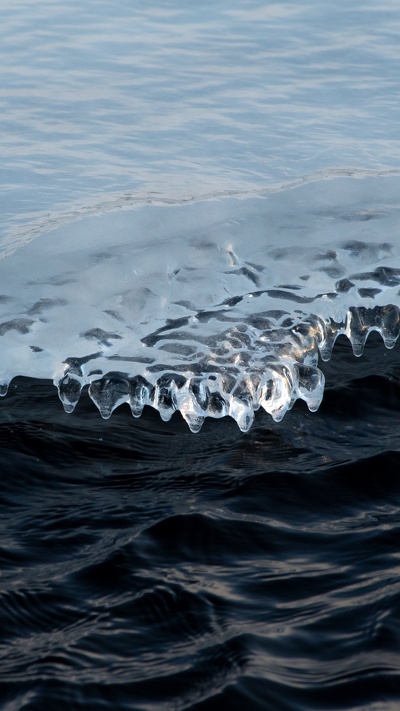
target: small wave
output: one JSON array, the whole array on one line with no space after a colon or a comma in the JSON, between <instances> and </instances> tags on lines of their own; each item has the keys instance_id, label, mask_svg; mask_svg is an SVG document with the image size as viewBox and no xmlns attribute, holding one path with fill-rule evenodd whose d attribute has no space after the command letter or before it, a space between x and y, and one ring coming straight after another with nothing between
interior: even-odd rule
<instances>
[{"instance_id":1,"label":"small wave","mask_svg":"<svg viewBox=\"0 0 400 711\"><path fill-rule=\"evenodd\" d=\"M73 412L84 386L105 419L122 403L128 403L136 418L147 404L157 409L164 421L179 410L193 432L200 430L205 417L233 416L242 431L249 430L256 410L262 407L278 422L300 397L315 412L323 397L324 377L317 362L329 359L337 336L347 334L356 356L361 355L370 331L379 331L387 348L393 348L400 332L399 175L364 175L355 177L349 173L347 177L331 175L256 197L207 199L184 204L145 205L84 218L40 235L13 250L0 253L0 336L1 340L0 393L4 395L12 378L19 375L54 380L66 412Z\"/></svg>"}]
</instances>

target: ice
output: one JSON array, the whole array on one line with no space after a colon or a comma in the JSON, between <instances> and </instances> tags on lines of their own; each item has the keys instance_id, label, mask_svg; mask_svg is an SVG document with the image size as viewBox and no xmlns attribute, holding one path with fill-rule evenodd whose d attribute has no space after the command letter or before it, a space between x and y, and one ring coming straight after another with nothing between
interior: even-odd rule
<instances>
[{"instance_id":1,"label":"ice","mask_svg":"<svg viewBox=\"0 0 400 711\"><path fill-rule=\"evenodd\" d=\"M146 204L91 216L39 234L33 230L0 254L0 394L5 396L9 382L17 375L53 379L66 412L73 412L85 387L104 418L108 418L117 406L127 402L136 418L147 404L157 409L165 422L179 410L193 432L200 429L205 417L233 416L242 431L248 430L260 405L278 422L300 397L315 412L323 397L324 379L317 363L330 357L337 335L347 334L356 356L361 356L370 331L379 331L387 348L393 348L399 335L400 279L400 177L395 174L331 176L252 196L211 198L184 204Z\"/></svg>"}]
</instances>

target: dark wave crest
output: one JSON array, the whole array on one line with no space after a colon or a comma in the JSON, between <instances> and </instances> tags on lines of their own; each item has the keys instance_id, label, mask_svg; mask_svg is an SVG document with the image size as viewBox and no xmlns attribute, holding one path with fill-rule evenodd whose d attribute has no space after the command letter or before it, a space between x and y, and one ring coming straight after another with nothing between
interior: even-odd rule
<instances>
[{"instance_id":1,"label":"dark wave crest","mask_svg":"<svg viewBox=\"0 0 400 711\"><path fill-rule=\"evenodd\" d=\"M399 613L398 548L400 493L398 474L400 379L399 349L386 352L378 335L369 338L362 360L355 359L347 339L338 339L331 361L323 366L327 393L318 413L310 415L299 402L279 424L262 413L249 433L239 434L233 421L208 422L194 439L178 414L164 424L150 407L132 423L128 407L121 407L108 422L101 421L89 400L83 399L69 418L56 406L50 381L14 379L0 421L2 526L0 615L2 679L0 685L4 708L49 709L98 709L103 704L121 709L211 709L219 707L258 709L390 708L399 696Z\"/></svg>"}]
</instances>

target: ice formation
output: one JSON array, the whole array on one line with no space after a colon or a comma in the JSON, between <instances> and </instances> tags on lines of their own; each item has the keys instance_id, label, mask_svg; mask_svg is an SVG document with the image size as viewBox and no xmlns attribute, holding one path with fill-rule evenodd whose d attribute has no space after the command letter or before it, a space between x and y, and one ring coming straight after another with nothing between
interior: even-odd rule
<instances>
[{"instance_id":1,"label":"ice formation","mask_svg":"<svg viewBox=\"0 0 400 711\"><path fill-rule=\"evenodd\" d=\"M256 409L262 407L278 422L299 397L314 411L323 397L324 379L317 360L328 360L338 334L347 334L358 357L371 330L379 331L387 348L393 347L399 335L400 279L399 176L364 175L315 180L252 197L221 197L184 204L144 205L88 217L47 232L27 234L23 240L3 248L0 257L0 392L4 395L12 378L17 375L53 379L66 412L73 412L84 386L105 419L122 403L128 403L137 418L146 404L155 407L165 421L178 409L194 433L200 429L205 417L233 416L242 431L250 429Z\"/></svg>"}]
</instances>

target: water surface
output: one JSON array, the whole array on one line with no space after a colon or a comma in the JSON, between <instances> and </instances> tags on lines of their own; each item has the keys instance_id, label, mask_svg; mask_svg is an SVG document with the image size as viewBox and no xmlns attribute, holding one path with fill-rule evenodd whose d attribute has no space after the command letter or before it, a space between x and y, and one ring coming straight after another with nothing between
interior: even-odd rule
<instances>
[{"instance_id":1,"label":"water surface","mask_svg":"<svg viewBox=\"0 0 400 711\"><path fill-rule=\"evenodd\" d=\"M400 14L397 2L231 2L190 4L175 0L109 3L18 0L1 4L0 211L0 425L0 707L6 711L202 709L393 711L399 704L399 349L399 223L398 41Z\"/></svg>"}]
</instances>

